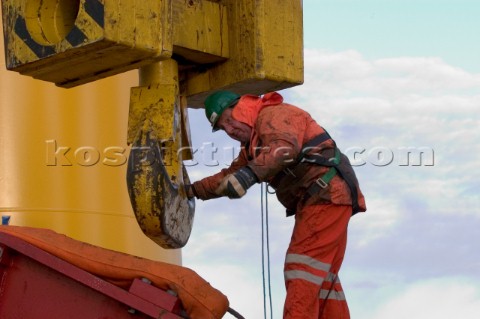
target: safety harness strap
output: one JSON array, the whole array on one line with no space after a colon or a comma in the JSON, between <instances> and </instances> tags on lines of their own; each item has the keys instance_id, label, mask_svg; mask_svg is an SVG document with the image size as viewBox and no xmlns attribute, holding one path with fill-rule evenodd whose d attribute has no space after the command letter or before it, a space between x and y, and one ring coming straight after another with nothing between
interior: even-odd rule
<instances>
[{"instance_id":1,"label":"safety harness strap","mask_svg":"<svg viewBox=\"0 0 480 319\"><path fill-rule=\"evenodd\" d=\"M327 172L308 187L304 199L305 200L316 194L322 189L326 188L333 177L337 174L345 181L351 193L353 214L357 213L359 210L357 186L353 180L344 172L340 164L341 160L341 154L335 143L326 130L324 133L318 135L304 144L300 153L297 163L305 162L315 164L322 166L331 167ZM335 155L331 158L324 157L319 154L306 154L314 147L316 147L331 138L334 143Z\"/></svg>"},{"instance_id":2,"label":"safety harness strap","mask_svg":"<svg viewBox=\"0 0 480 319\"><path fill-rule=\"evenodd\" d=\"M316 136L310 140L308 141L303 145L298 158L297 159L297 163L302 161L305 156L308 152L310 150L315 147L330 139L333 141L333 140L329 134L325 129L324 132Z\"/></svg>"},{"instance_id":3,"label":"safety harness strap","mask_svg":"<svg viewBox=\"0 0 480 319\"><path fill-rule=\"evenodd\" d=\"M303 145L299 155L295 161L295 165L303 161L309 161L304 159L307 152L311 149L332 138L330 136L325 130L325 132L316 136L307 142ZM293 175L291 168L288 167L281 171L277 174L269 184L275 184L282 180L285 176L289 174ZM319 156L319 161L325 158ZM328 165L323 165L326 166Z\"/></svg>"},{"instance_id":4,"label":"safety harness strap","mask_svg":"<svg viewBox=\"0 0 480 319\"><path fill-rule=\"evenodd\" d=\"M343 173L341 169L337 171L339 172L339 174L346 183L351 193L352 203L352 216L360 211L360 209L358 201L358 195L357 186L354 181Z\"/></svg>"}]
</instances>

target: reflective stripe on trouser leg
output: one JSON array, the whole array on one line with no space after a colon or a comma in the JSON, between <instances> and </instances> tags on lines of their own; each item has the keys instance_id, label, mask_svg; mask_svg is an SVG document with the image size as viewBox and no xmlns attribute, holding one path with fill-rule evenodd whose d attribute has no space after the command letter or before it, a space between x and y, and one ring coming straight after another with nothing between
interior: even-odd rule
<instances>
[{"instance_id":1,"label":"reflective stripe on trouser leg","mask_svg":"<svg viewBox=\"0 0 480 319\"><path fill-rule=\"evenodd\" d=\"M319 294L319 298L321 301L324 300L331 299L329 300L334 300L345 301L346 299L345 295L341 286L340 280L338 276L339 275L337 275L333 273L329 273L322 286ZM334 286L332 290L332 285L334 282Z\"/></svg>"},{"instance_id":2,"label":"reflective stripe on trouser leg","mask_svg":"<svg viewBox=\"0 0 480 319\"><path fill-rule=\"evenodd\" d=\"M346 245L347 227L351 212L351 207L334 205L311 205L297 211L295 224L290 244L286 256L284 273L287 292L284 310L284 319L349 319L348 307L339 280L335 280L343 259Z\"/></svg>"},{"instance_id":3,"label":"reflective stripe on trouser leg","mask_svg":"<svg viewBox=\"0 0 480 319\"><path fill-rule=\"evenodd\" d=\"M334 318L337 319L350 319L349 311L344 292L338 276L338 270L335 269L335 266L332 266L332 271L329 275L330 279L324 281L319 294L319 318L324 319ZM337 275L334 275L336 271Z\"/></svg>"}]
</instances>

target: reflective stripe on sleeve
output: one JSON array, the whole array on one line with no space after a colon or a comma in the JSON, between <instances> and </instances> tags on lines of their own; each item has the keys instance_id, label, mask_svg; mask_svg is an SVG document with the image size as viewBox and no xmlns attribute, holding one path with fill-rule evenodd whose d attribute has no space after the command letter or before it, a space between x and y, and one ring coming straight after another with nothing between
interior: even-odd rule
<instances>
[{"instance_id":1,"label":"reflective stripe on sleeve","mask_svg":"<svg viewBox=\"0 0 480 319\"><path fill-rule=\"evenodd\" d=\"M295 254L287 254L285 264L292 263L298 263L306 265L315 269L327 272L330 270L331 266L330 264L327 264L314 259L310 257L305 255Z\"/></svg>"}]
</instances>

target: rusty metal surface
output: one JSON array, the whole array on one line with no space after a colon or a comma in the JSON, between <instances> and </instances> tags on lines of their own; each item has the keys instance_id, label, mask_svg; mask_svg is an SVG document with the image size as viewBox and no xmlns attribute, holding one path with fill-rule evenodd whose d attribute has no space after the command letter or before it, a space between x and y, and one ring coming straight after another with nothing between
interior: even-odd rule
<instances>
[{"instance_id":1,"label":"rusty metal surface","mask_svg":"<svg viewBox=\"0 0 480 319\"><path fill-rule=\"evenodd\" d=\"M153 139L150 132L141 132L133 144L128 163L127 176L127 183L132 206L139 224L146 235L164 248L181 248L186 244L189 238L193 224L195 204L194 199L187 199L184 184L191 184L183 164L180 176L170 176L167 171L164 160L166 151L161 149L161 142L157 139ZM181 181L179 184L173 181Z\"/></svg>"}]
</instances>

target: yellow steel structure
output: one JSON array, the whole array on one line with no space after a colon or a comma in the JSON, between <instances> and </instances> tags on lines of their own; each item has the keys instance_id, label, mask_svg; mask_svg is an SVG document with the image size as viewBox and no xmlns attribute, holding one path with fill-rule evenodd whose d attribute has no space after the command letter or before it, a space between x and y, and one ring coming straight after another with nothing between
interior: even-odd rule
<instances>
[{"instance_id":1,"label":"yellow steel structure","mask_svg":"<svg viewBox=\"0 0 480 319\"><path fill-rule=\"evenodd\" d=\"M183 77L190 107L202 108L204 99L212 90L225 89L234 91L240 94L263 94L267 92L286 88L303 83L303 25L302 0L221 0L220 2L227 7L229 56L225 62L215 64L208 67L208 71L201 67L189 69Z\"/></svg>"},{"instance_id":2,"label":"yellow steel structure","mask_svg":"<svg viewBox=\"0 0 480 319\"><path fill-rule=\"evenodd\" d=\"M110 134L127 136L126 117L128 113L128 143L145 152L131 152L127 173L128 190L138 222L144 233L163 247L176 248L184 245L190 233L193 219L192 203L186 199L184 185L189 180L181 161L191 156L185 107L203 107L204 98L214 90L226 89L241 93L261 94L303 83L303 49L302 0L2 0L6 63L8 69L65 87L84 86L67 93L61 93L44 84L25 86L26 96L44 96L39 108L31 99L24 100L23 110L14 104L10 85L2 107L8 115L23 120L7 122L1 143L19 140L30 144L32 139L44 146L44 167L34 160L37 149L26 147L32 154L26 162L15 163L16 156L26 156L13 150L8 156L8 167L15 167L0 181L6 185L19 185L9 196L4 192L6 204L15 198L26 199L3 207L18 208L12 221L20 223L20 216L29 216L33 224L43 223L47 211L52 213L52 229L66 215L73 219L68 222L69 232L81 227L98 227L92 236L103 236L103 229L122 229L113 235L105 236L107 247L122 239L131 244L132 239L122 236L126 227L118 224L117 211L126 220L131 217L131 210L126 211L124 206L104 209L110 198L117 204L126 201L125 183L117 179L125 170L128 151L124 141L106 138ZM140 67L140 86L131 89L130 114L125 108L127 89L119 94L116 79L91 84L87 83L130 70ZM26 179L33 176L41 177L40 188ZM163 148L170 149L171 160L167 166ZM22 136L15 125L21 124L28 129ZM48 198L59 201L50 208ZM55 98L48 97L45 92L55 92ZM61 100L64 94L69 100ZM85 197L84 192L94 197Z\"/></svg>"},{"instance_id":3,"label":"yellow steel structure","mask_svg":"<svg viewBox=\"0 0 480 319\"><path fill-rule=\"evenodd\" d=\"M149 64L155 61L173 58L179 63L180 85L187 96L189 107L201 107L205 96L213 90L228 89L241 93L261 94L270 91L282 89L303 83L303 45L302 0L84 0L2 0L6 41L7 68L40 79L53 82L60 86L71 87Z\"/></svg>"},{"instance_id":4,"label":"yellow steel structure","mask_svg":"<svg viewBox=\"0 0 480 319\"><path fill-rule=\"evenodd\" d=\"M2 0L6 45L6 68L43 80L54 82L61 86L70 87L88 82L136 68L171 55L172 47L170 32L170 0Z\"/></svg>"},{"instance_id":5,"label":"yellow steel structure","mask_svg":"<svg viewBox=\"0 0 480 319\"><path fill-rule=\"evenodd\" d=\"M15 225L48 228L91 244L155 260L160 260L177 264L181 264L181 250L164 250L144 235L138 225L131 206L125 181L126 168L129 151L126 141L128 121L129 88L138 84L138 73L134 71L69 90L58 88L51 84L18 75L5 69L3 41L0 43L0 214L11 216L10 224Z\"/></svg>"}]
</instances>

